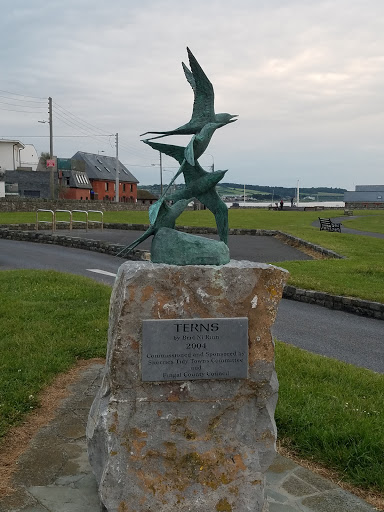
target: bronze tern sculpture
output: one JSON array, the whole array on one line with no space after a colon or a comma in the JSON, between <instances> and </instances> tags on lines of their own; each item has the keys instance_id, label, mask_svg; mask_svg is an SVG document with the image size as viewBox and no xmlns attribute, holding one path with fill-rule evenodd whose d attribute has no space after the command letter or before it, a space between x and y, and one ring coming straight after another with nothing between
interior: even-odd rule
<instances>
[{"instance_id":1,"label":"bronze tern sculpture","mask_svg":"<svg viewBox=\"0 0 384 512\"><path fill-rule=\"evenodd\" d=\"M206 172L197 161L207 148L214 132L219 128L235 121L238 116L225 113L214 114L214 93L213 86L190 50L187 48L188 56L191 70L182 62L184 73L194 92L194 100L192 116L189 122L173 130L160 132L156 131L145 132L142 136L149 134L160 134L142 141L152 148L176 159L180 166L177 172L158 201L149 207L150 226L146 232L131 244L120 251L119 256L131 251L140 243L151 235L156 235L161 228L166 227L174 228L176 219L193 198L197 198L214 214L220 240L226 244L228 240L228 209L217 193L215 187L227 171ZM194 135L186 147L174 145L150 142L154 139L165 137L172 135ZM182 172L186 184L185 188L172 194L168 194L168 190ZM166 201L172 201L172 206L167 205Z\"/></svg>"}]
</instances>

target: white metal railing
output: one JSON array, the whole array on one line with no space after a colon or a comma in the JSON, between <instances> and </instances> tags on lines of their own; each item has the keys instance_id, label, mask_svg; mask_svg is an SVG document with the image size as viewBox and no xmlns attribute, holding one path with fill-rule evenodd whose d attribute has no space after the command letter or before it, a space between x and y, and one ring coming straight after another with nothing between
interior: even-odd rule
<instances>
[{"instance_id":1,"label":"white metal railing","mask_svg":"<svg viewBox=\"0 0 384 512\"><path fill-rule=\"evenodd\" d=\"M37 209L36 212L36 230L40 229L39 228L39 224L51 224L52 226L52 231L55 231L55 215L53 210L45 209ZM50 221L43 220L39 220L39 212L47 212L51 214L52 216L52 220Z\"/></svg>"},{"instance_id":2,"label":"white metal railing","mask_svg":"<svg viewBox=\"0 0 384 512\"><path fill-rule=\"evenodd\" d=\"M69 224L69 229L72 230L74 224L79 224L84 225L87 232L88 230L89 224L95 224L100 226L103 231L103 212L98 210L71 210L59 209L54 211L46 209L36 209L36 222L35 229L39 231L39 224L52 224L52 231L56 230L58 224ZM50 213L52 217L52 220L39 220L39 214L40 212ZM69 220L57 220L57 213L65 213L69 215ZM84 214L85 216L85 220L78 220L73 218L73 213ZM100 220L89 219L89 214L100 214Z\"/></svg>"},{"instance_id":3,"label":"white metal railing","mask_svg":"<svg viewBox=\"0 0 384 512\"><path fill-rule=\"evenodd\" d=\"M88 231L88 211L80 210L72 210L72 224L76 224L74 223L80 224L84 224L85 226L86 231ZM74 220L73 217L73 213L76 213L74 212L78 213L85 214L85 221L81 220Z\"/></svg>"},{"instance_id":4,"label":"white metal railing","mask_svg":"<svg viewBox=\"0 0 384 512\"><path fill-rule=\"evenodd\" d=\"M88 217L88 224L91 223L95 224L99 224L101 227L102 232L103 230L103 212L98 210L88 210L88 213L100 214L101 218L101 220L90 220Z\"/></svg>"},{"instance_id":5,"label":"white metal railing","mask_svg":"<svg viewBox=\"0 0 384 512\"><path fill-rule=\"evenodd\" d=\"M69 229L72 230L72 211L63 209L59 209L54 212L55 227L55 229L58 224L69 224ZM63 213L68 213L69 215L69 221L67 220L58 220L57 218L57 214L58 212Z\"/></svg>"}]
</instances>

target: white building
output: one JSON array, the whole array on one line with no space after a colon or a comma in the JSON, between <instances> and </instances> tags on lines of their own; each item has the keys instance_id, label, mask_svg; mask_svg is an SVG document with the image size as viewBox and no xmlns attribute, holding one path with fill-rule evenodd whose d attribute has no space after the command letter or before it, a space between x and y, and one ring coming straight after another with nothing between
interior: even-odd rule
<instances>
[{"instance_id":1,"label":"white building","mask_svg":"<svg viewBox=\"0 0 384 512\"><path fill-rule=\"evenodd\" d=\"M0 139L0 166L3 171L10 170L15 170L21 166L21 151L25 148L24 144L17 140L12 140Z\"/></svg>"},{"instance_id":2,"label":"white building","mask_svg":"<svg viewBox=\"0 0 384 512\"><path fill-rule=\"evenodd\" d=\"M33 144L25 144L25 147L21 150L20 154L21 162L21 166L24 168L28 168L30 167L32 171L36 171L39 160L39 158L36 150Z\"/></svg>"}]
</instances>

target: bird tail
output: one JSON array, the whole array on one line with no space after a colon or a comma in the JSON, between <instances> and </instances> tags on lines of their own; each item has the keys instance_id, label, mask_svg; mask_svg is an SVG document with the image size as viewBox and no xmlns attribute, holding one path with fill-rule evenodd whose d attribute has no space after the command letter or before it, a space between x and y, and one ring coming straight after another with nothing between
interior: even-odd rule
<instances>
[{"instance_id":1,"label":"bird tail","mask_svg":"<svg viewBox=\"0 0 384 512\"><path fill-rule=\"evenodd\" d=\"M145 135L148 134L165 134L163 133L165 132L153 131L148 131L142 134L140 134L140 137ZM166 135L162 135L164 136Z\"/></svg>"},{"instance_id":2,"label":"bird tail","mask_svg":"<svg viewBox=\"0 0 384 512\"><path fill-rule=\"evenodd\" d=\"M135 247L145 240L150 236L153 235L153 228L150 227L147 231L138 238L128 246L124 247L120 252L116 254L116 257L121 256L119 257L123 257L130 253Z\"/></svg>"}]
</instances>

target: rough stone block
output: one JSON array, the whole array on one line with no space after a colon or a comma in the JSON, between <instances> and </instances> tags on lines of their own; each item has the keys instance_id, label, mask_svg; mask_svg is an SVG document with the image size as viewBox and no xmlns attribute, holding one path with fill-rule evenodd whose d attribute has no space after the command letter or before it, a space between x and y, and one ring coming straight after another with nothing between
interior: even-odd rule
<instances>
[{"instance_id":1,"label":"rough stone block","mask_svg":"<svg viewBox=\"0 0 384 512\"><path fill-rule=\"evenodd\" d=\"M264 475L275 455L276 429L274 419L278 385L274 367L274 346L270 330L288 273L284 270L264 264L232 261L225 266L177 266L144 262L127 262L120 267L111 298L109 336L106 369L102 385L90 411L87 429L89 459L99 485L99 495L108 512L125 511L146 512L150 510L188 512L212 511L237 512L266 512L267 507L264 489ZM243 379L143 382L141 376L142 321L149 319L239 318L248 317L248 377Z\"/></svg>"}]
</instances>

